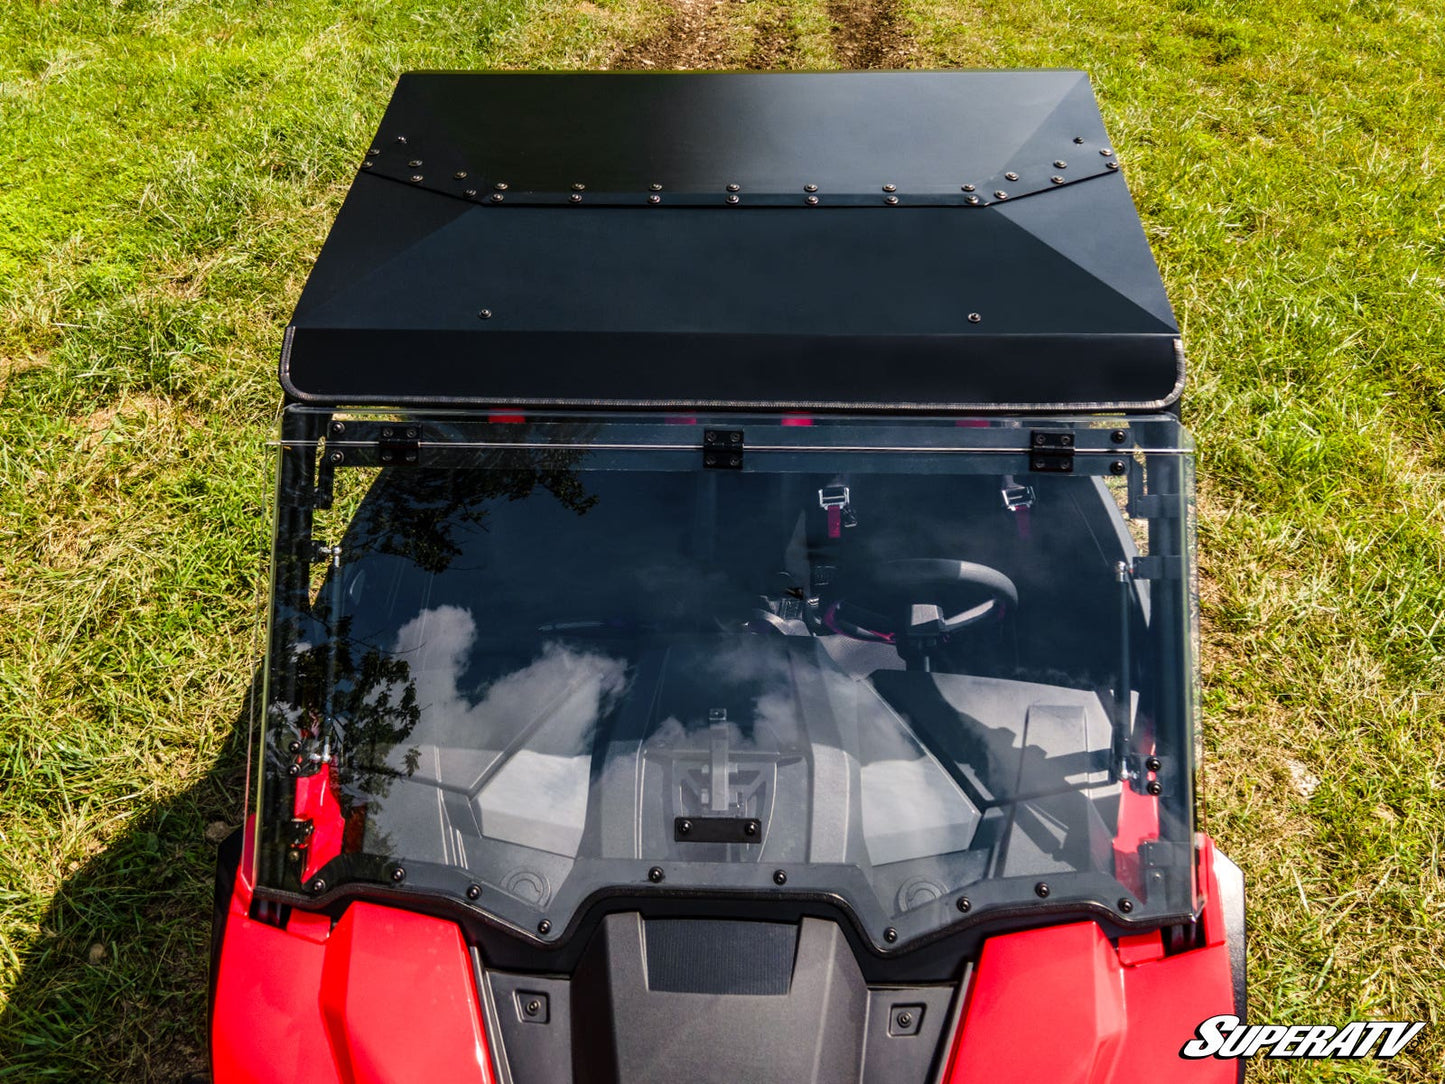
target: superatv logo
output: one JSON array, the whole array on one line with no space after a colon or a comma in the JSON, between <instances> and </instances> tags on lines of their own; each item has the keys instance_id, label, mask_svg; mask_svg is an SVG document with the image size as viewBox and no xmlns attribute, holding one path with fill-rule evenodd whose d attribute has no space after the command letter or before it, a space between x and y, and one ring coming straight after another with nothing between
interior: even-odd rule
<instances>
[{"instance_id":1,"label":"superatv logo","mask_svg":"<svg viewBox=\"0 0 1445 1084\"><path fill-rule=\"evenodd\" d=\"M1187 1059L1216 1058L1220 1059L1247 1058L1265 1050L1270 1058L1362 1058L1373 1055L1378 1058L1394 1058L1424 1026L1424 1022L1354 1022L1341 1027L1325 1025L1260 1025L1242 1026L1238 1016L1227 1014L1207 1018L1195 1031L1196 1038L1184 1044L1179 1055Z\"/></svg>"}]
</instances>

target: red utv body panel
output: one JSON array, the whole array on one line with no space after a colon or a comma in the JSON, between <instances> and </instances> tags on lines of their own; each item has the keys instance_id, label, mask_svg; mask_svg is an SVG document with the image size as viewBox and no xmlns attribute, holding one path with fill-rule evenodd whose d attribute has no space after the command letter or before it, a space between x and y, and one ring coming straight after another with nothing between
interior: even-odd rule
<instances>
[{"instance_id":1,"label":"red utv body panel","mask_svg":"<svg viewBox=\"0 0 1445 1084\"><path fill-rule=\"evenodd\" d=\"M212 1025L213 1080L217 1082L321 1084L422 1084L443 1080L457 1084L492 1084L494 1079L470 955L458 925L440 919L363 902L353 903L333 927L330 917L292 910L283 928L251 917L250 844L248 835L227 918Z\"/></svg>"},{"instance_id":2,"label":"red utv body panel","mask_svg":"<svg viewBox=\"0 0 1445 1084\"><path fill-rule=\"evenodd\" d=\"M441 919L365 902L353 902L335 924L326 916L292 909L283 927L252 917L251 846L248 839L232 894L221 958L211 1034L214 1084L286 1081L298 1084L429 1084L434 1081L491 1083L496 1080L471 953L457 924ZM963 992L963 1006L952 1034L943 1039L948 1058L938 1078L944 1084L1035 1084L1154 1084L1159 1081L1234 1082L1239 1069L1233 1061L1180 1059L1178 1052L1199 1022L1232 1000L1231 971L1212 842L1205 836L1199 851L1200 883L1206 890L1201 947L1167 956L1159 932L1122 937L1115 946L1092 921L999 935L988 939Z\"/></svg>"}]
</instances>

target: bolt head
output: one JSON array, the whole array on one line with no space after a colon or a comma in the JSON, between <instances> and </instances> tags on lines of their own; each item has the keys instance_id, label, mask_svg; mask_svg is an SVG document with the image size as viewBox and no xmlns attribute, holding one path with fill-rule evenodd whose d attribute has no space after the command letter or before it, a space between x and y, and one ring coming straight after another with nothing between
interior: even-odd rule
<instances>
[{"instance_id":1,"label":"bolt head","mask_svg":"<svg viewBox=\"0 0 1445 1084\"><path fill-rule=\"evenodd\" d=\"M887 196L885 199L885 204L892 206L897 206L899 201L897 196Z\"/></svg>"},{"instance_id":2,"label":"bolt head","mask_svg":"<svg viewBox=\"0 0 1445 1084\"><path fill-rule=\"evenodd\" d=\"M809 206L817 206L819 203L819 198L816 196L809 196L805 197L805 203Z\"/></svg>"},{"instance_id":3,"label":"bolt head","mask_svg":"<svg viewBox=\"0 0 1445 1084\"><path fill-rule=\"evenodd\" d=\"M1038 897L1043 898L1047 898L1050 894L1050 888L1047 883L1040 881L1035 886L1035 892Z\"/></svg>"},{"instance_id":4,"label":"bolt head","mask_svg":"<svg viewBox=\"0 0 1445 1084\"><path fill-rule=\"evenodd\" d=\"M896 929L892 927L889 927L885 929L883 936L885 941L890 944L896 942L898 935Z\"/></svg>"},{"instance_id":5,"label":"bolt head","mask_svg":"<svg viewBox=\"0 0 1445 1084\"><path fill-rule=\"evenodd\" d=\"M1157 780L1150 780L1146 787L1147 792L1152 796L1159 796L1162 792L1162 784Z\"/></svg>"},{"instance_id":6,"label":"bolt head","mask_svg":"<svg viewBox=\"0 0 1445 1084\"><path fill-rule=\"evenodd\" d=\"M503 196L501 192L494 192L490 198L493 203L499 204L503 202L505 197Z\"/></svg>"},{"instance_id":7,"label":"bolt head","mask_svg":"<svg viewBox=\"0 0 1445 1084\"><path fill-rule=\"evenodd\" d=\"M468 198L474 198L478 195L477 190L473 188L465 189L465 196Z\"/></svg>"},{"instance_id":8,"label":"bolt head","mask_svg":"<svg viewBox=\"0 0 1445 1084\"><path fill-rule=\"evenodd\" d=\"M1000 200L1005 200L1009 197L1005 190L997 190L993 193L995 197Z\"/></svg>"},{"instance_id":9,"label":"bolt head","mask_svg":"<svg viewBox=\"0 0 1445 1084\"><path fill-rule=\"evenodd\" d=\"M814 193L818 191L818 185L810 183L803 186L804 191L808 193Z\"/></svg>"},{"instance_id":10,"label":"bolt head","mask_svg":"<svg viewBox=\"0 0 1445 1084\"><path fill-rule=\"evenodd\" d=\"M971 205L978 205L980 201L979 197L975 195L966 196L966 202Z\"/></svg>"},{"instance_id":11,"label":"bolt head","mask_svg":"<svg viewBox=\"0 0 1445 1084\"><path fill-rule=\"evenodd\" d=\"M1060 184L1064 183L1065 179L1062 175L1054 175L1050 177L1051 183Z\"/></svg>"},{"instance_id":12,"label":"bolt head","mask_svg":"<svg viewBox=\"0 0 1445 1084\"><path fill-rule=\"evenodd\" d=\"M1005 178L1010 181L1017 181L1020 175L1013 171L1005 172Z\"/></svg>"},{"instance_id":13,"label":"bolt head","mask_svg":"<svg viewBox=\"0 0 1445 1084\"><path fill-rule=\"evenodd\" d=\"M362 163L362 169L369 169L373 168L374 162L368 159Z\"/></svg>"},{"instance_id":14,"label":"bolt head","mask_svg":"<svg viewBox=\"0 0 1445 1084\"><path fill-rule=\"evenodd\" d=\"M660 192L663 190L663 186L660 184L654 184L649 185L650 191L655 192Z\"/></svg>"},{"instance_id":15,"label":"bolt head","mask_svg":"<svg viewBox=\"0 0 1445 1084\"><path fill-rule=\"evenodd\" d=\"M468 886L465 893L468 900L474 901L480 897L482 893L482 888L480 884L473 883Z\"/></svg>"},{"instance_id":16,"label":"bolt head","mask_svg":"<svg viewBox=\"0 0 1445 1084\"><path fill-rule=\"evenodd\" d=\"M1128 914L1132 912L1134 908L1134 904L1132 900L1128 898L1120 898L1117 905L1120 912L1124 914Z\"/></svg>"},{"instance_id":17,"label":"bolt head","mask_svg":"<svg viewBox=\"0 0 1445 1084\"><path fill-rule=\"evenodd\" d=\"M409 177L411 183L421 183L424 179L423 175L419 174L414 174Z\"/></svg>"},{"instance_id":18,"label":"bolt head","mask_svg":"<svg viewBox=\"0 0 1445 1084\"><path fill-rule=\"evenodd\" d=\"M1076 145L1085 143L1084 137L1074 137L1073 141Z\"/></svg>"},{"instance_id":19,"label":"bolt head","mask_svg":"<svg viewBox=\"0 0 1445 1084\"><path fill-rule=\"evenodd\" d=\"M493 314L492 310L488 309L481 309L478 313L478 318L485 320L492 318Z\"/></svg>"},{"instance_id":20,"label":"bolt head","mask_svg":"<svg viewBox=\"0 0 1445 1084\"><path fill-rule=\"evenodd\" d=\"M326 890L327 884L325 880L319 877L312 880L310 887L311 891L315 894L320 894Z\"/></svg>"},{"instance_id":21,"label":"bolt head","mask_svg":"<svg viewBox=\"0 0 1445 1084\"><path fill-rule=\"evenodd\" d=\"M575 183L571 185L572 190L576 192L582 192L586 190L586 185L581 183Z\"/></svg>"},{"instance_id":22,"label":"bolt head","mask_svg":"<svg viewBox=\"0 0 1445 1084\"><path fill-rule=\"evenodd\" d=\"M787 884L787 875L785 871L781 869L779 869L774 872L773 877L774 883L780 886Z\"/></svg>"},{"instance_id":23,"label":"bolt head","mask_svg":"<svg viewBox=\"0 0 1445 1084\"><path fill-rule=\"evenodd\" d=\"M530 1016L535 1016L539 1014L541 1010L541 1002L535 998L527 1002L523 1010Z\"/></svg>"},{"instance_id":24,"label":"bolt head","mask_svg":"<svg viewBox=\"0 0 1445 1084\"><path fill-rule=\"evenodd\" d=\"M378 147L373 147L369 149L368 154L372 156L380 155L381 151Z\"/></svg>"},{"instance_id":25,"label":"bolt head","mask_svg":"<svg viewBox=\"0 0 1445 1084\"><path fill-rule=\"evenodd\" d=\"M678 830L679 834L684 835L690 834L692 827L691 821L687 820L683 820L678 826Z\"/></svg>"},{"instance_id":26,"label":"bolt head","mask_svg":"<svg viewBox=\"0 0 1445 1084\"><path fill-rule=\"evenodd\" d=\"M395 883L402 883L406 877L406 871L402 866L396 866L391 873L391 880Z\"/></svg>"},{"instance_id":27,"label":"bolt head","mask_svg":"<svg viewBox=\"0 0 1445 1084\"><path fill-rule=\"evenodd\" d=\"M421 159L413 159L408 162L408 165L412 168L416 168L421 167L423 163Z\"/></svg>"},{"instance_id":28,"label":"bolt head","mask_svg":"<svg viewBox=\"0 0 1445 1084\"><path fill-rule=\"evenodd\" d=\"M1126 431L1119 429L1111 431L1110 438L1113 443L1117 444L1121 444L1125 442L1127 438Z\"/></svg>"},{"instance_id":29,"label":"bolt head","mask_svg":"<svg viewBox=\"0 0 1445 1084\"><path fill-rule=\"evenodd\" d=\"M744 826L744 834L748 836L754 836L758 834L759 828L759 823L755 820L748 820Z\"/></svg>"},{"instance_id":30,"label":"bolt head","mask_svg":"<svg viewBox=\"0 0 1445 1084\"><path fill-rule=\"evenodd\" d=\"M980 323L982 318L980 313L973 312L968 314L967 320L971 323Z\"/></svg>"},{"instance_id":31,"label":"bolt head","mask_svg":"<svg viewBox=\"0 0 1445 1084\"><path fill-rule=\"evenodd\" d=\"M1118 161L1112 159L1106 162L1106 167L1110 170L1116 170L1120 169Z\"/></svg>"},{"instance_id":32,"label":"bolt head","mask_svg":"<svg viewBox=\"0 0 1445 1084\"><path fill-rule=\"evenodd\" d=\"M913 1020L912 1014L906 1011L898 1014L897 1021L898 1026L905 1029L911 1027Z\"/></svg>"},{"instance_id":33,"label":"bolt head","mask_svg":"<svg viewBox=\"0 0 1445 1084\"><path fill-rule=\"evenodd\" d=\"M1105 146L1104 148L1100 148L1099 153L1101 156L1108 157L1112 156L1114 153L1113 149Z\"/></svg>"},{"instance_id":34,"label":"bolt head","mask_svg":"<svg viewBox=\"0 0 1445 1084\"><path fill-rule=\"evenodd\" d=\"M1053 166L1058 169L1063 169L1067 168L1067 161L1062 159L1058 159L1053 162Z\"/></svg>"},{"instance_id":35,"label":"bolt head","mask_svg":"<svg viewBox=\"0 0 1445 1084\"><path fill-rule=\"evenodd\" d=\"M1115 475L1123 475L1127 469L1124 460L1115 460L1110 463L1110 472Z\"/></svg>"},{"instance_id":36,"label":"bolt head","mask_svg":"<svg viewBox=\"0 0 1445 1084\"><path fill-rule=\"evenodd\" d=\"M740 197L734 194L731 194L726 197L726 202L730 205L737 205L740 201Z\"/></svg>"},{"instance_id":37,"label":"bolt head","mask_svg":"<svg viewBox=\"0 0 1445 1084\"><path fill-rule=\"evenodd\" d=\"M961 186L961 190L966 193L970 193L976 191L976 186L972 184L965 184Z\"/></svg>"},{"instance_id":38,"label":"bolt head","mask_svg":"<svg viewBox=\"0 0 1445 1084\"><path fill-rule=\"evenodd\" d=\"M549 920L543 919L537 924L537 929L540 934L544 936L551 932L552 925Z\"/></svg>"},{"instance_id":39,"label":"bolt head","mask_svg":"<svg viewBox=\"0 0 1445 1084\"><path fill-rule=\"evenodd\" d=\"M648 202L653 205L660 204L661 200L660 196L656 194L652 194L648 196Z\"/></svg>"},{"instance_id":40,"label":"bolt head","mask_svg":"<svg viewBox=\"0 0 1445 1084\"><path fill-rule=\"evenodd\" d=\"M399 145L406 145L408 139L403 135L398 135L395 139L395 143Z\"/></svg>"},{"instance_id":41,"label":"bolt head","mask_svg":"<svg viewBox=\"0 0 1445 1084\"><path fill-rule=\"evenodd\" d=\"M972 909L972 904L967 896L961 896L956 902L957 910L961 913L967 913Z\"/></svg>"},{"instance_id":42,"label":"bolt head","mask_svg":"<svg viewBox=\"0 0 1445 1084\"><path fill-rule=\"evenodd\" d=\"M506 182L497 182L493 184L494 191L503 192L507 190L509 186Z\"/></svg>"},{"instance_id":43,"label":"bolt head","mask_svg":"<svg viewBox=\"0 0 1445 1084\"><path fill-rule=\"evenodd\" d=\"M463 171L456 171L454 174L454 179L461 180L465 179L468 176L467 171L461 170Z\"/></svg>"},{"instance_id":44,"label":"bolt head","mask_svg":"<svg viewBox=\"0 0 1445 1084\"><path fill-rule=\"evenodd\" d=\"M1161 769L1162 765L1159 757L1151 756L1146 759L1145 766L1148 771L1157 772Z\"/></svg>"},{"instance_id":45,"label":"bolt head","mask_svg":"<svg viewBox=\"0 0 1445 1084\"><path fill-rule=\"evenodd\" d=\"M740 191L740 185L736 183L729 183L726 187L727 192L736 193Z\"/></svg>"},{"instance_id":46,"label":"bolt head","mask_svg":"<svg viewBox=\"0 0 1445 1084\"><path fill-rule=\"evenodd\" d=\"M569 199L573 203L580 203L582 200L582 194L575 192L570 195Z\"/></svg>"},{"instance_id":47,"label":"bolt head","mask_svg":"<svg viewBox=\"0 0 1445 1084\"><path fill-rule=\"evenodd\" d=\"M650 882L655 883L661 883L664 879L664 871L659 867L654 866L650 868L647 875Z\"/></svg>"},{"instance_id":48,"label":"bolt head","mask_svg":"<svg viewBox=\"0 0 1445 1084\"><path fill-rule=\"evenodd\" d=\"M886 193L892 193L896 191L896 185L890 183L882 185L882 191Z\"/></svg>"}]
</instances>

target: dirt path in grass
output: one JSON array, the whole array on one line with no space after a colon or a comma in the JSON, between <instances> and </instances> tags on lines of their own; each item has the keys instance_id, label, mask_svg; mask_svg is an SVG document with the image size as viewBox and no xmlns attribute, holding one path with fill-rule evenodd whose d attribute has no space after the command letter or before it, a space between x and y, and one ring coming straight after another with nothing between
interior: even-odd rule
<instances>
[{"instance_id":1,"label":"dirt path in grass","mask_svg":"<svg viewBox=\"0 0 1445 1084\"><path fill-rule=\"evenodd\" d=\"M798 54L798 40L789 5L750 4L742 0L669 0L667 13L658 31L620 54L611 67L618 69L684 70L714 68L745 68L757 70L788 67ZM831 24L830 43L839 66L850 69L904 67L916 56L916 48L898 11L899 0L827 0L826 11Z\"/></svg>"},{"instance_id":2,"label":"dirt path in grass","mask_svg":"<svg viewBox=\"0 0 1445 1084\"><path fill-rule=\"evenodd\" d=\"M834 24L832 44L841 67L852 69L892 68L905 67L915 54L915 48L899 13L897 0L829 0L827 11Z\"/></svg>"},{"instance_id":3,"label":"dirt path in grass","mask_svg":"<svg viewBox=\"0 0 1445 1084\"><path fill-rule=\"evenodd\" d=\"M641 69L678 70L730 66L726 11L729 0L671 0L668 12L660 29L646 39L624 51L611 66L615 69Z\"/></svg>"}]
</instances>

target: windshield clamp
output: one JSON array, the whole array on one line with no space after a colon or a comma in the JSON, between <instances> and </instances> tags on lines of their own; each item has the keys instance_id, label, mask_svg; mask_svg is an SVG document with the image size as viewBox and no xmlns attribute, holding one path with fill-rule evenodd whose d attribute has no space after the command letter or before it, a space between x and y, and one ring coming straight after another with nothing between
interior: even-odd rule
<instances>
[{"instance_id":1,"label":"windshield clamp","mask_svg":"<svg viewBox=\"0 0 1445 1084\"><path fill-rule=\"evenodd\" d=\"M743 465L744 441L744 434L742 430L729 430L707 429L704 433L704 451L703 464L705 468L716 469L741 469Z\"/></svg>"},{"instance_id":2,"label":"windshield clamp","mask_svg":"<svg viewBox=\"0 0 1445 1084\"><path fill-rule=\"evenodd\" d=\"M1030 436L1030 470L1043 473L1072 473L1074 469L1075 437L1072 432L1052 430L1032 430Z\"/></svg>"},{"instance_id":3,"label":"windshield clamp","mask_svg":"<svg viewBox=\"0 0 1445 1084\"><path fill-rule=\"evenodd\" d=\"M1161 796L1165 792L1164 778L1169 769L1169 758L1153 754L1131 754L1125 758L1125 770L1124 775L1133 791L1155 797Z\"/></svg>"},{"instance_id":4,"label":"windshield clamp","mask_svg":"<svg viewBox=\"0 0 1445 1084\"><path fill-rule=\"evenodd\" d=\"M1182 560L1179 556L1151 555L1134 558L1132 573L1136 579L1157 580L1179 580L1182 576Z\"/></svg>"}]
</instances>

